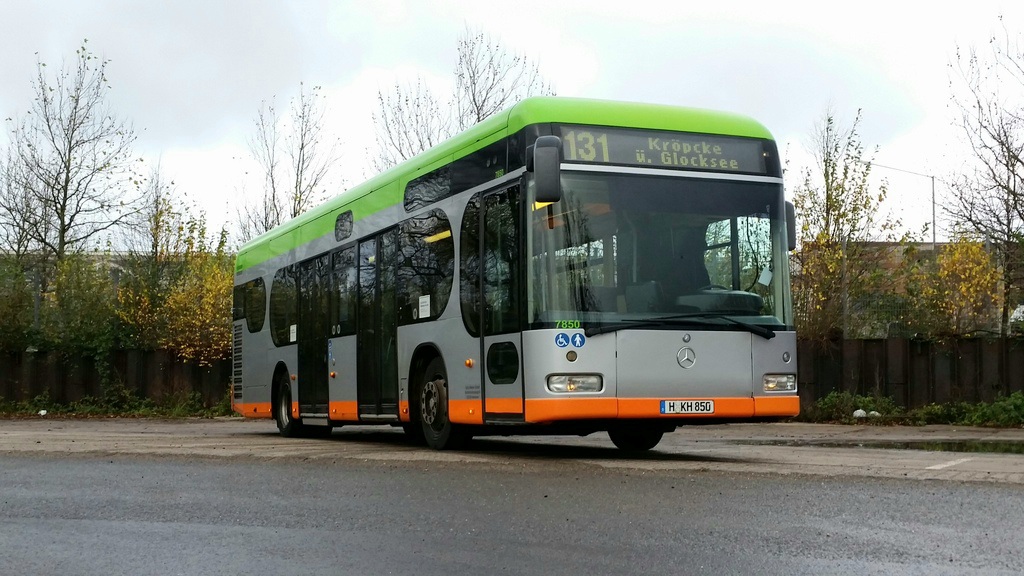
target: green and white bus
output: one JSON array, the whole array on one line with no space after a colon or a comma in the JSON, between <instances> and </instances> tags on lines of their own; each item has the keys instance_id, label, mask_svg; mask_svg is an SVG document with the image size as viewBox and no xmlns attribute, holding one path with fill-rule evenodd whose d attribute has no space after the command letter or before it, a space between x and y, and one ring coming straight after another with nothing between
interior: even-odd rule
<instances>
[{"instance_id":1,"label":"green and white bus","mask_svg":"<svg viewBox=\"0 0 1024 576\"><path fill-rule=\"evenodd\" d=\"M651 449L665 433L685 424L781 419L798 414L795 331L786 254L794 243L792 204L785 202L779 155L770 133L757 121L726 113L656 105L545 97L527 99L246 244L238 253L235 272L233 409L246 417L275 419L282 435L320 435L346 424L391 424L438 450L462 446L474 435L607 432L615 446L632 452Z\"/></svg>"}]
</instances>

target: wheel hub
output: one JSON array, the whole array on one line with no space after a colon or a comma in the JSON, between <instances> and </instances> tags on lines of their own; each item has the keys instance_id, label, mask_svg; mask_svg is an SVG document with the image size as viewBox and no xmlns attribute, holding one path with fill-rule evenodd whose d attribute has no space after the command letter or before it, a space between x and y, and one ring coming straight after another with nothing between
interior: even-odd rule
<instances>
[{"instance_id":1,"label":"wheel hub","mask_svg":"<svg viewBox=\"0 0 1024 576\"><path fill-rule=\"evenodd\" d=\"M421 414L423 422L433 428L439 419L439 398L438 383L433 380L425 382L421 394Z\"/></svg>"}]
</instances>

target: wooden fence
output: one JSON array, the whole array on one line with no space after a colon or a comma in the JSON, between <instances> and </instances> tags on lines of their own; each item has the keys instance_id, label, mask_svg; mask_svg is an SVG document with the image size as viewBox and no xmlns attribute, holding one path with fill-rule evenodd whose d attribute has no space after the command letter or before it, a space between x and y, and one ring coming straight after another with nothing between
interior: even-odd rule
<instances>
[{"instance_id":1,"label":"wooden fence","mask_svg":"<svg viewBox=\"0 0 1024 576\"><path fill-rule=\"evenodd\" d=\"M935 342L893 338L872 340L840 340L823 343L803 341L799 343L799 389L802 403L807 406L832 391L844 391L865 395L877 394L893 398L899 404L908 408L951 401L988 402L1016 391L1024 391L1024 339L964 339ZM140 396L158 401L184 393L199 392L206 407L224 400L231 377L231 363L229 359L204 367L177 362L167 351L116 351L112 356L110 369L115 381L134 391ZM53 352L0 353L0 398L16 401L29 400L45 392L53 402L67 403L102 394L100 373L93 358Z\"/></svg>"},{"instance_id":2,"label":"wooden fence","mask_svg":"<svg viewBox=\"0 0 1024 576\"><path fill-rule=\"evenodd\" d=\"M231 359L219 361L209 368L176 361L168 351L121 350L113 353L110 358L109 372L112 376L112 382L121 384L142 398L149 398L158 402L198 391L205 406L210 407L224 400L227 393L231 375ZM0 397L13 401L29 400L45 393L52 401L64 404L82 399L87 396L98 397L103 395L101 371L92 357L53 351L48 352L0 353Z\"/></svg>"},{"instance_id":3,"label":"wooden fence","mask_svg":"<svg viewBox=\"0 0 1024 576\"><path fill-rule=\"evenodd\" d=\"M955 401L976 402L989 402L1017 391L1024 391L1024 338L979 338L932 341L891 338L887 339L840 340L824 343L801 341L798 346L799 375L798 382L802 404L806 406L833 391L845 391L857 394L887 396L905 408L916 408L929 404Z\"/></svg>"}]
</instances>

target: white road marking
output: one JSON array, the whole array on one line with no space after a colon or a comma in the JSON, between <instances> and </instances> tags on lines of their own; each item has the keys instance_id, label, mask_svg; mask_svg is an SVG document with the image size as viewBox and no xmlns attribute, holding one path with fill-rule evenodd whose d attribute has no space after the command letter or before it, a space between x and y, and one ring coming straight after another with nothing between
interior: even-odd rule
<instances>
[{"instance_id":1,"label":"white road marking","mask_svg":"<svg viewBox=\"0 0 1024 576\"><path fill-rule=\"evenodd\" d=\"M927 467L926 470L939 470L953 466L973 460L973 458L962 458L960 459L954 460L939 464Z\"/></svg>"}]
</instances>

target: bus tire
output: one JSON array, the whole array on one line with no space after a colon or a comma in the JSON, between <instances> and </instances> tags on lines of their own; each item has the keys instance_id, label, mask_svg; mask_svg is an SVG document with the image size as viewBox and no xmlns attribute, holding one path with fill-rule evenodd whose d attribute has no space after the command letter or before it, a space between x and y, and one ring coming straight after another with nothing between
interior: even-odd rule
<instances>
[{"instance_id":1,"label":"bus tire","mask_svg":"<svg viewBox=\"0 0 1024 576\"><path fill-rule=\"evenodd\" d=\"M664 435L664 431L658 428L636 427L623 426L614 428L608 430L609 437L614 445L621 450L628 453L640 453L645 452L653 448L660 442Z\"/></svg>"},{"instance_id":2,"label":"bus tire","mask_svg":"<svg viewBox=\"0 0 1024 576\"><path fill-rule=\"evenodd\" d=\"M277 387L278 391L274 406L274 417L281 435L285 437L301 437L304 431L302 425L299 421L292 417L291 411L292 397L289 383L282 378Z\"/></svg>"},{"instance_id":3,"label":"bus tire","mask_svg":"<svg viewBox=\"0 0 1024 576\"><path fill-rule=\"evenodd\" d=\"M449 418L447 378L444 364L441 358L435 357L428 365L422 376L418 390L419 398L419 416L424 440L428 446L437 450L456 449L463 448L470 436L460 426L452 424Z\"/></svg>"}]
</instances>

